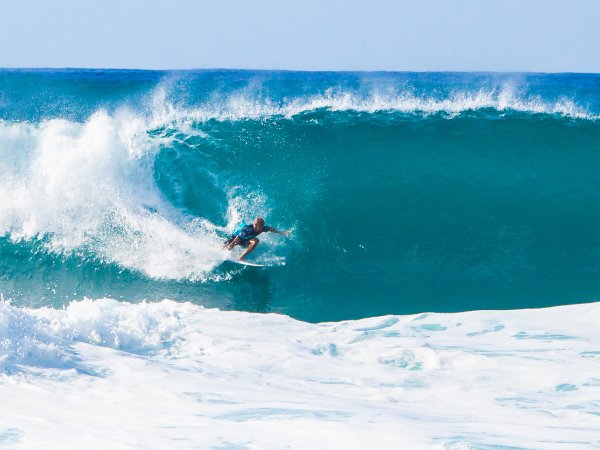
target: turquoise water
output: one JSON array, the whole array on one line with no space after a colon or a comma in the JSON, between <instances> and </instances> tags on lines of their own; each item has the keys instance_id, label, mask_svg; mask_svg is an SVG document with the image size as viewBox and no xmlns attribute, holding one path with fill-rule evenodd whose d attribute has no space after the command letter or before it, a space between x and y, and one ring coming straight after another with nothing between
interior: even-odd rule
<instances>
[{"instance_id":1,"label":"turquoise water","mask_svg":"<svg viewBox=\"0 0 600 450\"><path fill-rule=\"evenodd\" d=\"M309 321L350 319L385 314L481 309L527 308L598 300L600 292L600 75L405 73L314 73L227 71L154 72L138 71L4 71L0 71L0 196L0 291L17 304L61 306L76 298L107 296L128 301L172 299L221 308L284 313ZM250 221L260 214L270 226L294 229L290 238L266 235L251 259L271 265L266 269L242 268L226 262L219 242L241 221Z\"/></svg>"}]
</instances>

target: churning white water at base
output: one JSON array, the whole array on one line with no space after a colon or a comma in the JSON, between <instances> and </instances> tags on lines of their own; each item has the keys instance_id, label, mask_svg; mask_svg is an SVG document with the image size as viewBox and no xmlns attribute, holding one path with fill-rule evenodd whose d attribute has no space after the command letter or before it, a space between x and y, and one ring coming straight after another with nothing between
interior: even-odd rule
<instances>
[{"instance_id":1,"label":"churning white water at base","mask_svg":"<svg viewBox=\"0 0 600 450\"><path fill-rule=\"evenodd\" d=\"M534 310L492 311L378 317L333 323L309 324L281 315L222 311L166 300L155 303L128 304L108 299L88 300L71 303L66 309L27 309L0 302L0 444L6 448L225 449L339 448L344 449L588 449L600 446L600 303L564 306Z\"/></svg>"}]
</instances>

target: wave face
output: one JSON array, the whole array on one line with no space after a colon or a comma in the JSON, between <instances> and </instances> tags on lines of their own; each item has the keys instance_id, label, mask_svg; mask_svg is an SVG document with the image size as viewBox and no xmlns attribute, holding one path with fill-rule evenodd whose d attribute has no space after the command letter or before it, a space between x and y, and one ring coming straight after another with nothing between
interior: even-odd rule
<instances>
[{"instance_id":1,"label":"wave face","mask_svg":"<svg viewBox=\"0 0 600 450\"><path fill-rule=\"evenodd\" d=\"M0 279L4 296L26 306L62 306L77 298L106 296L133 301L169 298L229 309L283 312L308 321L347 319L394 313L535 307L595 300L600 292L600 200L600 79L599 75L346 73L215 71L169 72L121 71L4 71L0 71ZM277 228L294 228L290 239L265 234L252 259L271 266L263 270L244 269L223 262L230 256L220 248L222 240L240 221L250 221L259 214Z\"/></svg>"}]
</instances>

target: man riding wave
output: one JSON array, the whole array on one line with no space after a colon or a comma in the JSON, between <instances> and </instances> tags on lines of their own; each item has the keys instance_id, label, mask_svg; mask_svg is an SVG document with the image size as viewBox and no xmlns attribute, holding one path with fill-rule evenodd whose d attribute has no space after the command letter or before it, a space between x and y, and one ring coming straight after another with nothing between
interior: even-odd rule
<instances>
[{"instance_id":1,"label":"man riding wave","mask_svg":"<svg viewBox=\"0 0 600 450\"><path fill-rule=\"evenodd\" d=\"M239 245L246 248L238 260L242 261L260 242L257 236L264 232L272 232L286 236L290 234L291 230L280 231L272 227L266 226L263 218L258 217L252 224L242 224L233 232L224 244L227 249L231 250L234 246Z\"/></svg>"}]
</instances>

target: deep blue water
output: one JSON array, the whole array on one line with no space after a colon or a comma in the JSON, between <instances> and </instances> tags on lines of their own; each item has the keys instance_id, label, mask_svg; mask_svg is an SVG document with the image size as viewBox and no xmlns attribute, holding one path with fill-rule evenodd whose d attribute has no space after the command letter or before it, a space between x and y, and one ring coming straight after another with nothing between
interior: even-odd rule
<instances>
[{"instance_id":1,"label":"deep blue water","mask_svg":"<svg viewBox=\"0 0 600 450\"><path fill-rule=\"evenodd\" d=\"M0 229L0 293L19 304L60 306L75 298L108 296L129 301L169 298L222 308L282 312L309 321L335 320L396 313L537 307L597 300L600 295L600 75L567 74L407 73L344 73L213 71L4 70L0 72ZM251 259L269 264L266 269L240 268L226 261L219 242L241 221L250 221L259 214L272 226L295 230L290 238L266 235Z\"/></svg>"}]
</instances>

